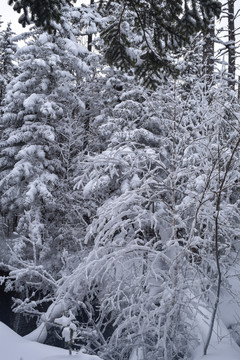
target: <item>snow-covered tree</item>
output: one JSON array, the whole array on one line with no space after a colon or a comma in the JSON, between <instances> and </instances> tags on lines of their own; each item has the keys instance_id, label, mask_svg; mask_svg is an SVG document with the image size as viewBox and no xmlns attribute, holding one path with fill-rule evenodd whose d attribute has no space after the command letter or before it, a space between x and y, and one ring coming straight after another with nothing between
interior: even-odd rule
<instances>
[{"instance_id":1,"label":"snow-covered tree","mask_svg":"<svg viewBox=\"0 0 240 360\"><path fill-rule=\"evenodd\" d=\"M203 308L213 307L213 313L219 302L219 289L223 280L227 288L228 277L220 278L231 269L239 232L239 207L235 196L239 163L238 157L239 135L239 106L234 95L223 81L210 89L206 87L206 78L204 74L199 78L195 78L190 89L183 94L182 83L172 81L153 92L146 91L131 80L131 89L127 89L120 94L120 101L109 113L95 118L99 135L105 145L101 152L89 155L83 163L83 170L76 180L76 189L81 190L87 201L96 201L98 209L87 230L85 240L91 251L72 274L61 282L55 306L62 304L65 309L80 313L85 321L79 325L79 341L105 358L114 359L130 359L138 355L138 359L150 359L189 358L198 341L198 326Z\"/></svg>"},{"instance_id":2,"label":"snow-covered tree","mask_svg":"<svg viewBox=\"0 0 240 360\"><path fill-rule=\"evenodd\" d=\"M88 51L85 47L79 44L76 37L81 30L70 26L71 17L78 13L77 9L72 13L65 9L65 15L57 26L56 33L51 35L35 31L27 45L18 50L17 57L19 64L19 75L14 78L8 86L4 100L3 115L0 123L3 130L1 138L1 170L0 181L1 203L1 214L5 219L11 243L12 252L10 263L11 270L9 287L13 284L18 291L27 291L27 287L45 294L55 290L55 280L62 276L65 268L74 266L73 260L67 262L64 256L70 252L78 258L78 251L81 247L81 230L77 232L77 241L75 232L77 227L81 228L82 224L76 205L78 198L72 199L71 177L74 172L74 162L70 164L70 158L74 157L83 147L83 141L81 137L84 131L84 127L81 118L81 112L85 112L85 104L78 95L79 89L90 74L90 69L87 63Z\"/></svg>"},{"instance_id":3,"label":"snow-covered tree","mask_svg":"<svg viewBox=\"0 0 240 360\"><path fill-rule=\"evenodd\" d=\"M0 107L2 104L2 99L4 98L6 86L10 81L16 74L17 68L15 63L14 65L14 58L17 48L17 46L13 40L14 33L12 32L10 23L8 24L6 29L0 31ZM1 23L0 21L0 25L1 27Z\"/></svg>"},{"instance_id":4,"label":"snow-covered tree","mask_svg":"<svg viewBox=\"0 0 240 360\"><path fill-rule=\"evenodd\" d=\"M53 34L35 32L29 45L19 50L20 73L8 86L4 106L0 177L1 212L9 223L10 243L12 250L9 265L10 273L7 285L25 293L22 298L15 300L16 310L39 315L39 327L31 336L43 341L48 325L62 327L64 338L73 341L69 334L74 328L74 341L106 359L122 360L189 359L199 341L200 322L209 323L209 335L204 339L206 352L216 318L221 315L218 311L221 289L229 290L231 282L227 275L235 276L239 243L239 130L240 107L234 92L230 89L221 72L213 74L210 82L203 59L204 42L193 41L179 59L174 61L180 75L177 81L170 76L153 90L147 89L135 80L135 64L144 70L144 42L150 39L151 31L158 30L152 13L146 20L147 28L135 27L136 13L134 3L110 2L108 7L102 2L103 21L94 6L68 9L59 24L52 23L57 31ZM106 66L101 54L102 42L94 37L98 30L103 30L102 35L105 39L102 52L110 56L115 48L113 63L120 62L125 72ZM91 49L97 48L98 54L90 53L89 36L91 34ZM143 10L152 10L144 0L141 4ZM130 71L125 55L134 61ZM85 37L85 46L78 43L76 38ZM164 54L170 60L171 43ZM158 69L159 61L150 63ZM212 2L207 2L210 13ZM51 304L45 312L46 302ZM138 53L138 43L143 45Z\"/></svg>"},{"instance_id":5,"label":"snow-covered tree","mask_svg":"<svg viewBox=\"0 0 240 360\"><path fill-rule=\"evenodd\" d=\"M186 44L191 42L191 37L199 31L204 31L207 27L213 16L219 17L221 10L221 3L216 0L202 1L204 0L184 1L186 2L167 0L163 3L154 1L124 1L120 0L116 1L108 1L102 0L98 2L98 10L106 19L102 35L106 45L105 52L105 57L109 63L125 69L130 67L136 69L136 73L139 77L144 79L144 82L155 86L155 82L159 81L163 75L161 69L168 73L175 71L173 60L168 51L175 52L183 48ZM41 26L50 32L54 29L53 23L60 21L61 10L65 3L70 4L72 1L55 0L51 2L45 0L40 7L37 0L32 1L26 0L22 1L10 0L10 5L14 4L14 9L20 13L23 12L19 19L23 26L30 23L30 13L31 19L37 26ZM95 1L90 1L92 6Z\"/></svg>"},{"instance_id":6,"label":"snow-covered tree","mask_svg":"<svg viewBox=\"0 0 240 360\"><path fill-rule=\"evenodd\" d=\"M164 77L170 75L176 75L178 72L173 54L183 49L187 44L191 43L192 36L200 31L204 32L207 28L213 16L219 17L221 9L221 3L214 1L204 1L185 2L168 0L164 2L134 1L127 2L123 1L106 1L102 0L99 7L101 12L107 19L102 34L105 44L105 55L109 63L114 64L123 69L129 68L134 69L136 75L143 80L146 85L154 87Z\"/></svg>"}]
</instances>

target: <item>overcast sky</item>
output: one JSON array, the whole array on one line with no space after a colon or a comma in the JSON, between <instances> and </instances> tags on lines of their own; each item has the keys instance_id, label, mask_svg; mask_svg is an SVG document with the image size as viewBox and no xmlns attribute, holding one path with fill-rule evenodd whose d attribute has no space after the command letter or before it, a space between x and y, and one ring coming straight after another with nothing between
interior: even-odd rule
<instances>
[{"instance_id":1,"label":"overcast sky","mask_svg":"<svg viewBox=\"0 0 240 360\"><path fill-rule=\"evenodd\" d=\"M1 19L4 23L5 24L1 27L5 27L4 25L10 22L12 23L12 29L17 33L21 33L22 31L22 27L18 22L18 20L19 14L16 13L11 6L8 5L8 0L0 0L1 4L0 5L0 15L2 16Z\"/></svg>"}]
</instances>

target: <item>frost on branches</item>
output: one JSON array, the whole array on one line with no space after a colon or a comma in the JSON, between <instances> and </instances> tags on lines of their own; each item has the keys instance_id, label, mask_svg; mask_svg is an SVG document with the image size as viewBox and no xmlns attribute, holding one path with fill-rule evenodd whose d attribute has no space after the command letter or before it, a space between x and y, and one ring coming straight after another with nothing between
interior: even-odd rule
<instances>
[{"instance_id":1,"label":"frost on branches","mask_svg":"<svg viewBox=\"0 0 240 360\"><path fill-rule=\"evenodd\" d=\"M11 29L11 25L8 24L6 29L1 28L2 24L0 15L0 106L2 105L3 97L4 99L7 84L11 81L12 77L14 77L17 73L17 67L14 61L17 48L17 46L14 40L14 34Z\"/></svg>"},{"instance_id":2,"label":"frost on branches","mask_svg":"<svg viewBox=\"0 0 240 360\"><path fill-rule=\"evenodd\" d=\"M89 253L73 273L58 287L56 303L63 301L67 309L77 312L86 321L80 323L78 328L79 340L90 350L95 349L102 358L124 359L134 357L137 352L141 359L189 358L198 343L199 330L197 320L205 307L213 309L217 295L218 270L216 264L216 230L218 234L218 255L221 260L221 272L228 275L228 269L234 272L239 225L236 219L240 216L236 190L239 163L236 150L239 140L238 128L239 106L224 82L206 91L204 77L194 82L187 97L182 92L182 85L175 82L161 87L158 92L150 93L137 86L122 92L120 100L108 116L96 118L99 134L106 146L100 154L88 155L83 163L82 175L77 176L75 188L83 192L86 201L96 201L98 205L96 215L86 230L85 242L89 247ZM228 276L224 275L224 286L229 289ZM221 195L221 209L216 208ZM216 226L216 214L220 220Z\"/></svg>"},{"instance_id":3,"label":"frost on branches","mask_svg":"<svg viewBox=\"0 0 240 360\"><path fill-rule=\"evenodd\" d=\"M229 87L220 70L209 81L199 58L202 48L186 50L177 65L181 75L177 81L170 77L154 90L149 90L137 83L131 71L125 73L107 65L101 55L102 43L95 33L105 25L93 7L84 6L79 10L68 11L56 34L34 33L34 39L25 47L18 50L19 74L8 85L3 107L0 170L1 215L8 226L5 237L10 246L7 266L10 271L5 289L15 288L21 295L15 301L15 311L38 315L37 329L27 337L44 342L49 328L54 328L65 340L70 348L84 346L88 353L97 355L104 359L127 360L191 359L197 346L211 340L211 317L214 333L221 319L232 331L233 338L238 339L239 326L234 319L226 323L221 304L233 294L231 300L236 305L239 268L239 128L240 108L235 94ZM99 53L95 54L77 41L77 37L94 35L91 41Z\"/></svg>"},{"instance_id":4,"label":"frost on branches","mask_svg":"<svg viewBox=\"0 0 240 360\"><path fill-rule=\"evenodd\" d=\"M30 314L38 314L44 303L52 301L58 280L74 267L79 259L82 246L82 230L86 224L79 217L79 209L80 197L73 191L73 176L75 169L74 159L84 151L84 127L78 115L86 111L85 99L79 97L79 88L91 75L90 67L95 58L85 47L79 44L76 37L80 35L80 28L76 28L71 24L81 14L76 8L71 12L67 8L55 34L51 35L35 30L27 44L17 51L17 58L19 73L8 85L3 103L1 122L0 190L1 198L1 213L4 237L8 239L11 250L0 259L11 272L6 286L8 290L14 289L20 292L22 298L15 301L16 311L25 311ZM84 26L87 27L86 20ZM25 290L28 294L26 298Z\"/></svg>"}]
</instances>

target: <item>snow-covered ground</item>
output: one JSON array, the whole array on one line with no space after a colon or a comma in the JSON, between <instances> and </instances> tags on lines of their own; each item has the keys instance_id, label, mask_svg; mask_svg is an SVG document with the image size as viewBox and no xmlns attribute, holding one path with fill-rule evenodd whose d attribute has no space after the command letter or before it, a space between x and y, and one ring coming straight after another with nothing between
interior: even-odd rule
<instances>
[{"instance_id":1,"label":"snow-covered ground","mask_svg":"<svg viewBox=\"0 0 240 360\"><path fill-rule=\"evenodd\" d=\"M62 349L55 347L45 345L25 339L17 334L12 330L0 321L0 359L3 360L101 360L99 357L85 354L81 351L77 354L69 355L67 350Z\"/></svg>"},{"instance_id":2,"label":"snow-covered ground","mask_svg":"<svg viewBox=\"0 0 240 360\"><path fill-rule=\"evenodd\" d=\"M45 345L32 341L26 339L20 336L0 321L0 359L3 360L101 360L98 356L88 355L81 351L72 355L69 355L67 350L51 346ZM222 323L222 329L218 329L218 334L214 333L206 356L203 356L203 345L205 334L202 334L202 338L200 340L201 345L197 348L194 356L192 360L240 360L240 349L232 339L224 325ZM130 360L142 360L142 357L134 353ZM205 327L202 323L201 329L205 332Z\"/></svg>"},{"instance_id":3,"label":"snow-covered ground","mask_svg":"<svg viewBox=\"0 0 240 360\"><path fill-rule=\"evenodd\" d=\"M200 344L196 350L192 360L240 360L240 348L232 338L232 337L222 320L218 319L215 323L209 346L207 351L207 355L203 356L203 350L204 346L209 330L209 322L205 320L210 318L210 314L205 309L201 309L203 316L198 316L197 320L199 331L199 342Z\"/></svg>"},{"instance_id":4,"label":"snow-covered ground","mask_svg":"<svg viewBox=\"0 0 240 360\"><path fill-rule=\"evenodd\" d=\"M216 344L213 346L211 345L209 349L208 353L205 357L204 355L203 357L202 348L197 350L196 354L193 360L239 360L240 358L240 350L237 346L236 344L229 344L229 342L227 342L221 341L220 343Z\"/></svg>"}]
</instances>

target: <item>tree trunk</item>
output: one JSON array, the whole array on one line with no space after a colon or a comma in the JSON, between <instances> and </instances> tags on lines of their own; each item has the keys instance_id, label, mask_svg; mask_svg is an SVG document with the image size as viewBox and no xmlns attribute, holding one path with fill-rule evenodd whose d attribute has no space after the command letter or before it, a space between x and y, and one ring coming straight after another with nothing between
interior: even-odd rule
<instances>
[{"instance_id":1,"label":"tree trunk","mask_svg":"<svg viewBox=\"0 0 240 360\"><path fill-rule=\"evenodd\" d=\"M240 100L240 76L238 76L238 100Z\"/></svg>"},{"instance_id":2,"label":"tree trunk","mask_svg":"<svg viewBox=\"0 0 240 360\"><path fill-rule=\"evenodd\" d=\"M91 51L92 51L92 41L93 39L92 34L89 34L88 37L88 50ZM90 0L90 5L93 5L94 4L94 0Z\"/></svg>"},{"instance_id":3,"label":"tree trunk","mask_svg":"<svg viewBox=\"0 0 240 360\"><path fill-rule=\"evenodd\" d=\"M234 13L234 6L235 0L228 0L228 67L229 79L228 83L230 87L234 89L235 87L235 34Z\"/></svg>"},{"instance_id":4,"label":"tree trunk","mask_svg":"<svg viewBox=\"0 0 240 360\"><path fill-rule=\"evenodd\" d=\"M215 26L215 20L216 19L212 18L209 26L207 31L205 35L205 40L203 48L203 62L207 79L208 84L209 83L211 82L214 70L214 46Z\"/></svg>"}]
</instances>

